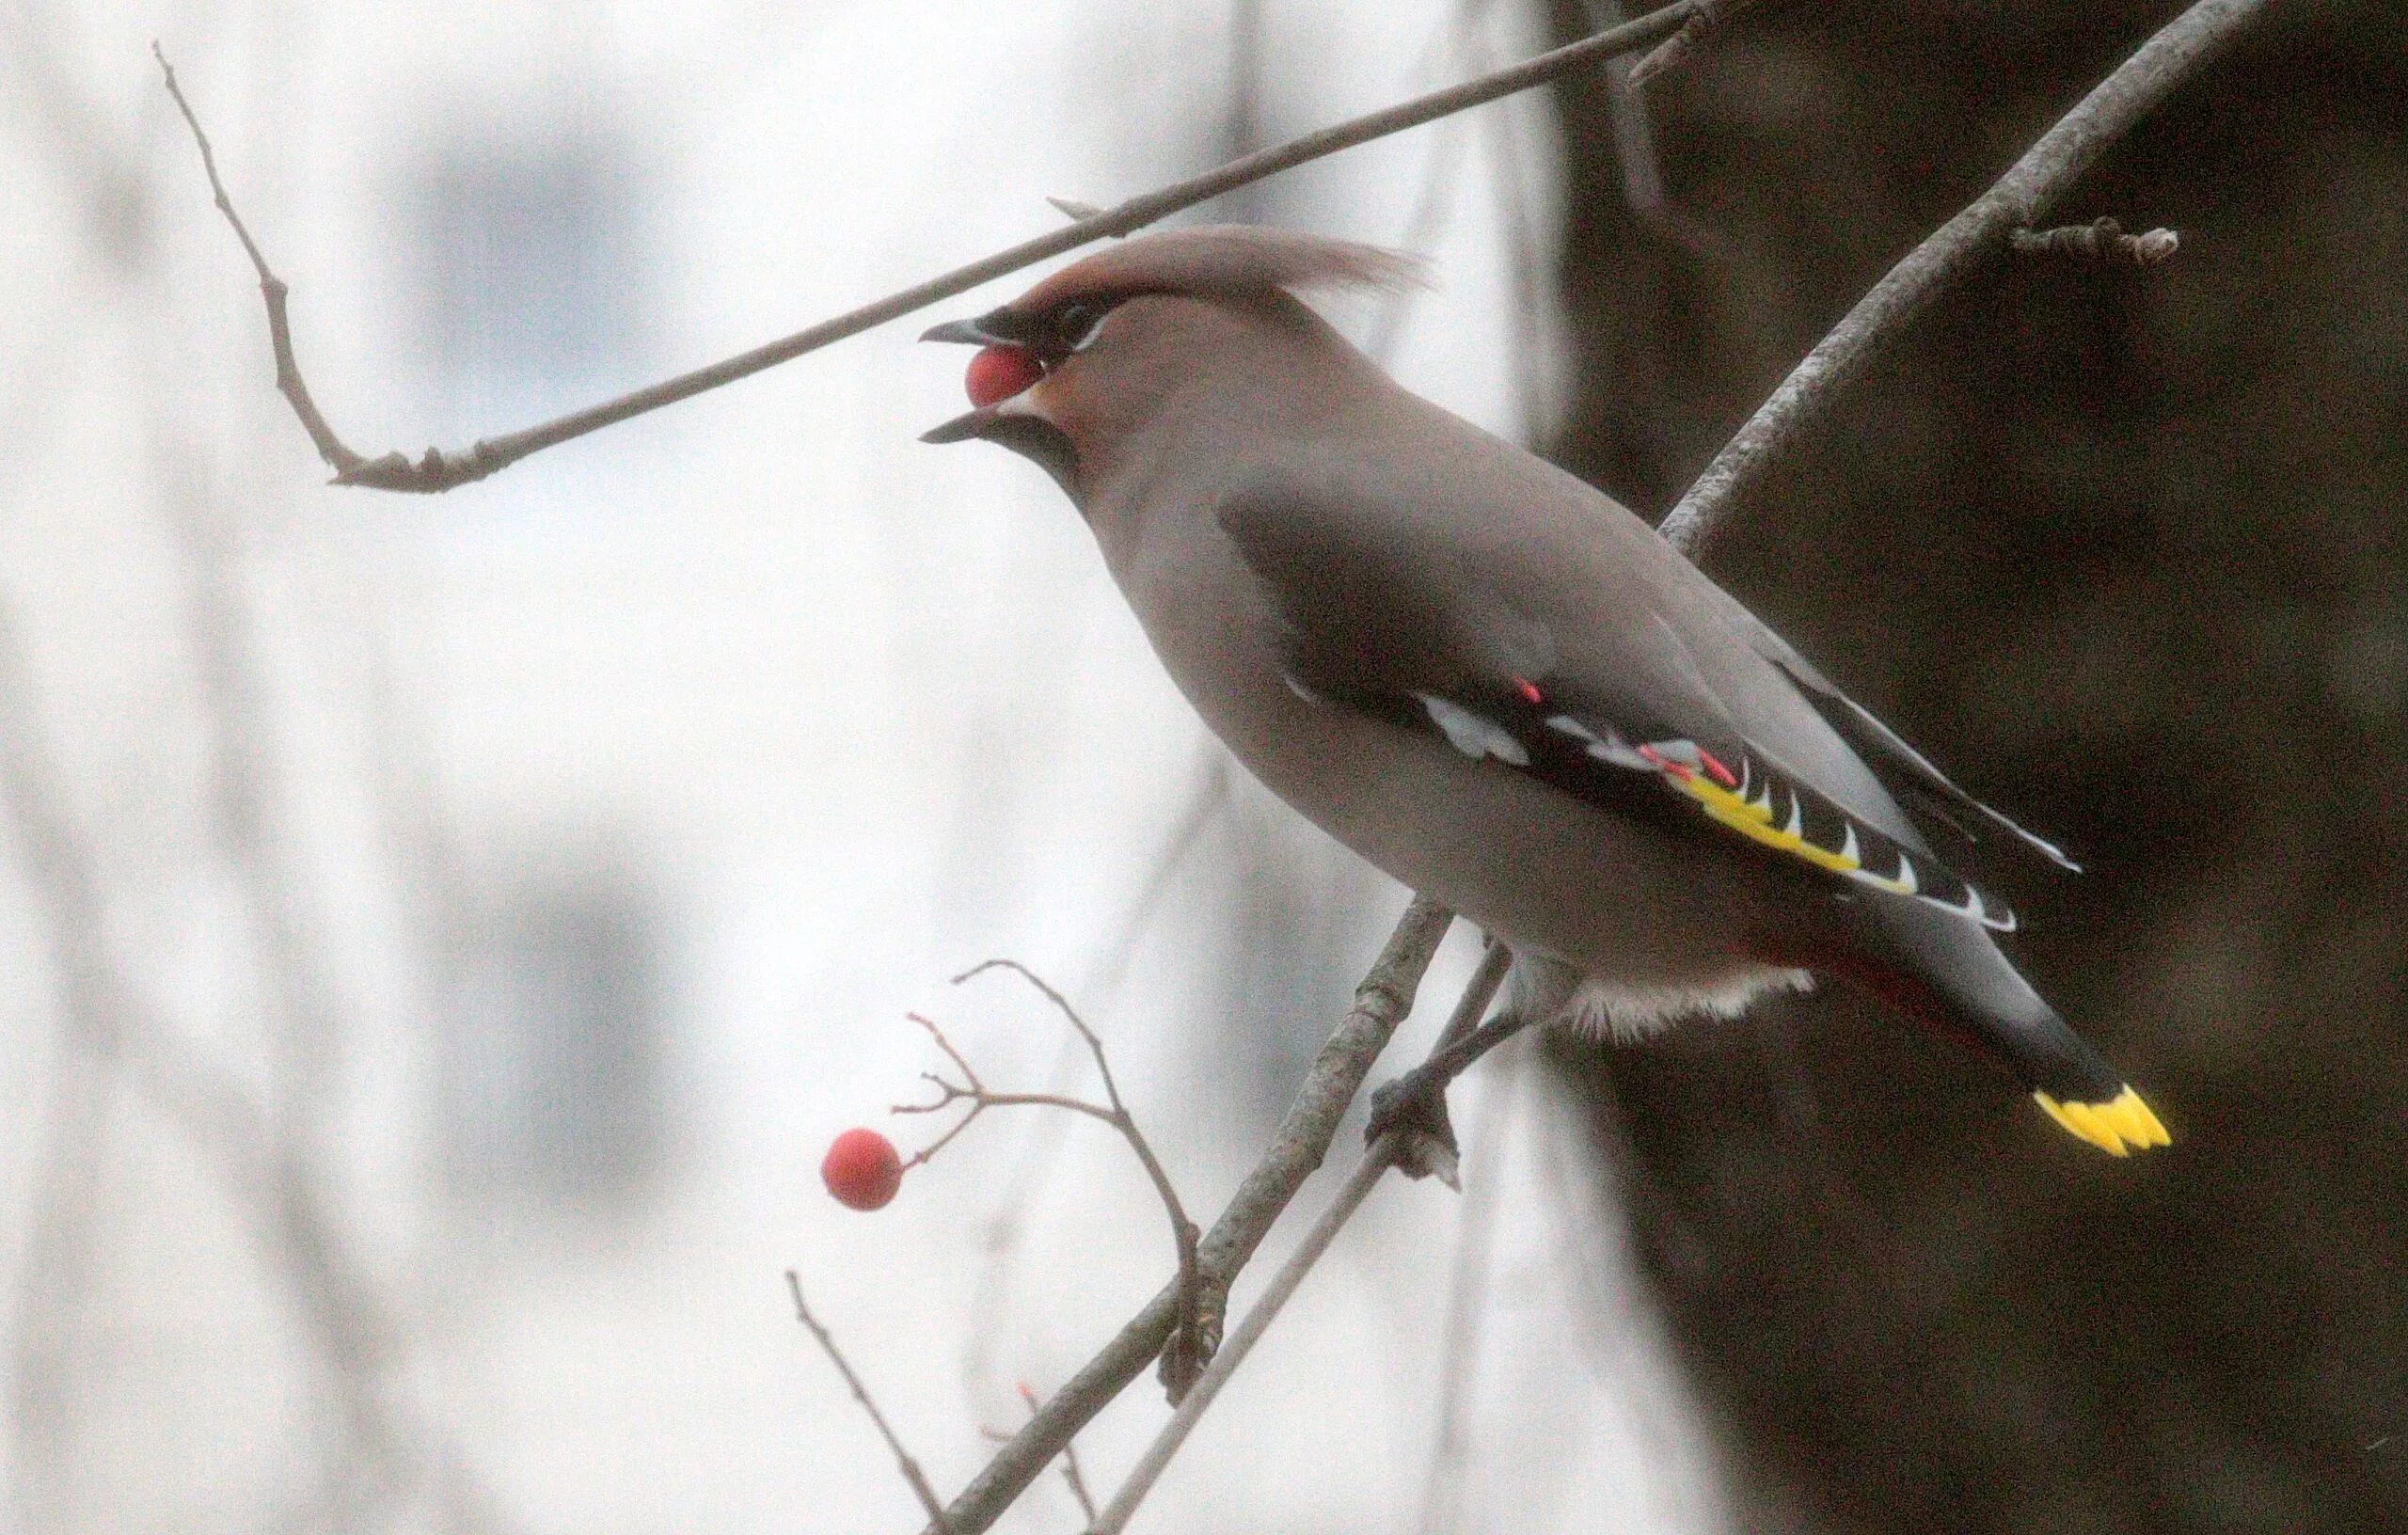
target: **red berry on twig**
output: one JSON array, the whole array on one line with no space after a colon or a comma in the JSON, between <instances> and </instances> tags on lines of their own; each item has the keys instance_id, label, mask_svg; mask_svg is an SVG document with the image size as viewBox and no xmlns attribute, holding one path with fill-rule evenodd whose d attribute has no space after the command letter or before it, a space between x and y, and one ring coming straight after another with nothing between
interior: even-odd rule
<instances>
[{"instance_id":1,"label":"red berry on twig","mask_svg":"<svg viewBox=\"0 0 2408 1535\"><path fill-rule=\"evenodd\" d=\"M831 1145L820 1169L829 1193L839 1202L856 1211L876 1211L890 1202L897 1192L905 1170L895 1147L883 1134L868 1129L857 1128L841 1132Z\"/></svg>"}]
</instances>

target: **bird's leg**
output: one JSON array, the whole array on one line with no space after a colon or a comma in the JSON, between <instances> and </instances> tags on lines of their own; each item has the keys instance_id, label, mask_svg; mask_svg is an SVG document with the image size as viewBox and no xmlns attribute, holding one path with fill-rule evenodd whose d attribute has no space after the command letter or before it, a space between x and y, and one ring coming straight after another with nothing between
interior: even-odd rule
<instances>
[{"instance_id":1,"label":"bird's leg","mask_svg":"<svg viewBox=\"0 0 2408 1535\"><path fill-rule=\"evenodd\" d=\"M1513 962L1510 949L1491 938L1487 951L1430 1055L1419 1066L1373 1091L1366 1131L1367 1142L1375 1144L1392 1132L1396 1135L1394 1160L1399 1169L1415 1179L1434 1175L1450 1187L1457 1187L1458 1147L1446 1103L1448 1084L1481 1056L1527 1025L1529 1018L1524 1009L1512 1005L1485 1022L1478 1022Z\"/></svg>"}]
</instances>

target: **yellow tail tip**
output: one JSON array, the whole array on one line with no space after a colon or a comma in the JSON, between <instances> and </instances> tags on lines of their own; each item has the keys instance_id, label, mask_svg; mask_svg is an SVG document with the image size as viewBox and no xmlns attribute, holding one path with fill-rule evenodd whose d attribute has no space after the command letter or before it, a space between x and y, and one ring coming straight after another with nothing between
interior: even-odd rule
<instances>
[{"instance_id":1,"label":"yellow tail tip","mask_svg":"<svg viewBox=\"0 0 2408 1535\"><path fill-rule=\"evenodd\" d=\"M2129 1156L2131 1150L2170 1146L2170 1137L2161 1122L2133 1088L2126 1084L2113 1100L2102 1102L2062 1102L2044 1092L2034 1092L2035 1100L2065 1131L2115 1157Z\"/></svg>"}]
</instances>

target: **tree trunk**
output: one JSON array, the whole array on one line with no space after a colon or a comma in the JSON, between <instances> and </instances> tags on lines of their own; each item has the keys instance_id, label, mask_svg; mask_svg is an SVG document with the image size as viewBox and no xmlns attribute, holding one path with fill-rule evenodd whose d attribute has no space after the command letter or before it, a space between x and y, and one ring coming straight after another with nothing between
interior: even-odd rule
<instances>
[{"instance_id":1,"label":"tree trunk","mask_svg":"<svg viewBox=\"0 0 2408 1535\"><path fill-rule=\"evenodd\" d=\"M1841 404L1841 427L1786 467L1703 555L1714 575L1968 786L2067 846L2092 872L2068 878L1993 846L1980 869L2025 915L2014 950L2037 986L2147 1093L2175 1135L2172 1150L2114 1162L2055 1131L2004 1075L1843 989L1617 1052L1558 1043L1559 1067L1589 1099L1679 1348L1726 1433L1745 1527L1907 1531L2408 1530L2408 49L2393 5L2296 5L2115 148L2061 213L2181 230L2180 254L2149 270L2002 254L1934 313ZM1600 73L1559 88L1570 179L1563 269L1576 383L1558 457L1632 505L1657 515L1846 307L2178 8L2175 3L1834 4L1751 9L1645 94L1671 216L1633 210Z\"/></svg>"}]
</instances>

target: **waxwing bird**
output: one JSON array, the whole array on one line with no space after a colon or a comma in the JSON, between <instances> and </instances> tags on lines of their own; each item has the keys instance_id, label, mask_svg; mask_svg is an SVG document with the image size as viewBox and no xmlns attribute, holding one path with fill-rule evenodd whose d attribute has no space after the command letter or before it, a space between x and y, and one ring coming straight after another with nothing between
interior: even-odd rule
<instances>
[{"instance_id":1,"label":"waxwing bird","mask_svg":"<svg viewBox=\"0 0 2408 1535\"><path fill-rule=\"evenodd\" d=\"M2035 992L1994 942L2015 920L2004 906L1953 872L1929 841L1988 829L2069 868L2064 854L1966 794L1627 511L1586 483L1396 386L1294 293L1410 281L1414 264L1394 253L1262 228L1196 228L1133 239L1063 269L1006 306L926 335L980 346L967 375L974 408L924 438L999 442L1042 466L1072 498L1172 679L1235 755L1286 802L1396 878L1450 905L1513 946L1513 1010L1632 1037L1693 1015L1735 1016L1753 999L1830 974L1862 983L1898 1009L1987 1046L2067 1131L2115 1156L2168 1142L2143 1099Z\"/></svg>"}]
</instances>

